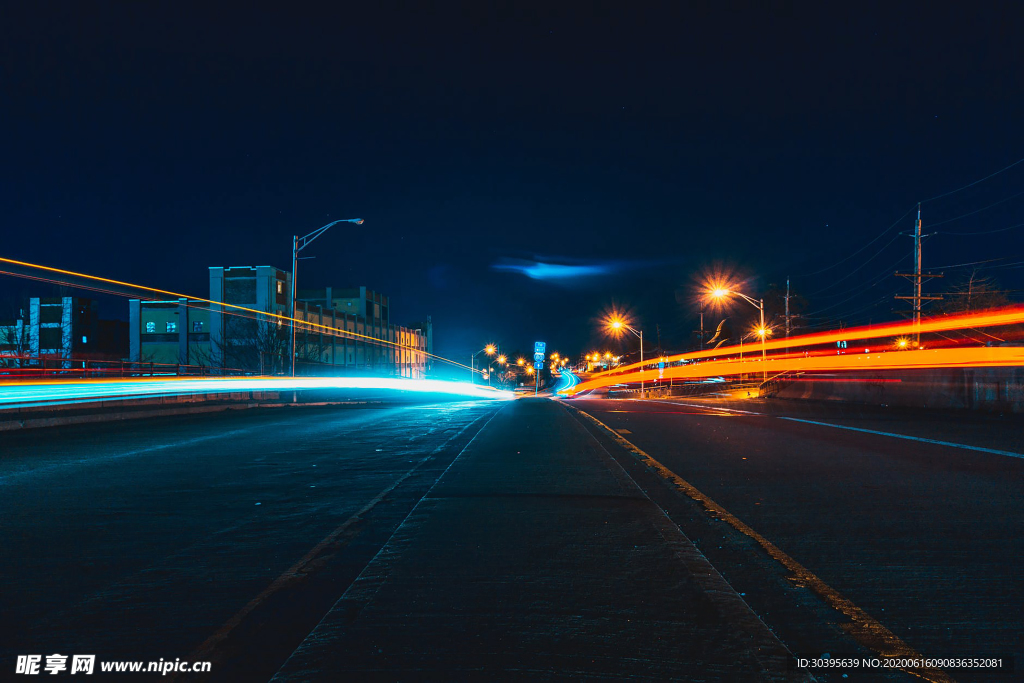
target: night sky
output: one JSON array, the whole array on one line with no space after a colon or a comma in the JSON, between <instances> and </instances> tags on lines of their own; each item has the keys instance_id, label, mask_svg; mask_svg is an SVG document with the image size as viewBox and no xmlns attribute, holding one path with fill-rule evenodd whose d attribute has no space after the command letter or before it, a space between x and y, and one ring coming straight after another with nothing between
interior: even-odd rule
<instances>
[{"instance_id":1,"label":"night sky","mask_svg":"<svg viewBox=\"0 0 1024 683\"><path fill-rule=\"evenodd\" d=\"M322 10L296 3L225 9L179 3L57 3L7 3L0 13L1 255L206 296L208 265L290 265L291 234L304 234L338 218L363 217L364 226L337 225L304 253L299 287L363 285L392 296L392 322L408 323L433 315L437 353L462 360L489 340L526 351L536 338L570 355L606 347L597 320L613 306L628 310L653 344L660 325L663 348L682 351L695 344L694 279L712 266L734 273L754 296L788 277L808 301L808 325L858 324L899 318L891 294L911 288L890 273L910 267L912 216L896 221L919 201L959 189L1024 158L1024 12L1013 4L836 5L819 3L774 10L643 3L539 5L334 3ZM1024 162L974 186L924 203L926 269L977 262L1019 301L1024 281ZM940 292L972 267L945 268L947 282L927 287ZM3 277L0 294L40 287ZM109 301L104 310L126 318L127 303Z\"/></svg>"}]
</instances>

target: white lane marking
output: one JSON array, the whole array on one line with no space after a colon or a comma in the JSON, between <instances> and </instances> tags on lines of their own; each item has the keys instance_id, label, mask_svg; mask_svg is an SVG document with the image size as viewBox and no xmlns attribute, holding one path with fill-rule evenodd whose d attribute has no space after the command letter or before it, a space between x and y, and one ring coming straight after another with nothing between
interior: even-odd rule
<instances>
[{"instance_id":1,"label":"white lane marking","mask_svg":"<svg viewBox=\"0 0 1024 683\"><path fill-rule=\"evenodd\" d=\"M848 430L871 434L903 439L968 450L1024 459L1024 454L1014 452L931 439L900 434L823 422L783 416L778 416L778 419ZM656 401L660 403L669 403L675 405L682 405L690 407L704 407L718 410L755 415L766 415L766 414L727 408L704 406L696 404L691 404L662 401Z\"/></svg>"},{"instance_id":2,"label":"white lane marking","mask_svg":"<svg viewBox=\"0 0 1024 683\"><path fill-rule=\"evenodd\" d=\"M1024 459L1024 454L1019 453L963 444L887 432L821 422L797 418L780 416L779 419L828 427L897 438L944 446L963 449Z\"/></svg>"},{"instance_id":3,"label":"white lane marking","mask_svg":"<svg viewBox=\"0 0 1024 683\"><path fill-rule=\"evenodd\" d=\"M745 414L762 416L767 414L750 411L698 404L692 404L680 402L662 401L652 401L652 402L683 406L738 413Z\"/></svg>"}]
</instances>

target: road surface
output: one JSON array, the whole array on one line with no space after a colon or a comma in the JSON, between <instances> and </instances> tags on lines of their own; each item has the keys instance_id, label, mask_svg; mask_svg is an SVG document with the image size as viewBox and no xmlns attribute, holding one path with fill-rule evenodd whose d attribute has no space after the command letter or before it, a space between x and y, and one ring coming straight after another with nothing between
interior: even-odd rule
<instances>
[{"instance_id":1,"label":"road surface","mask_svg":"<svg viewBox=\"0 0 1024 683\"><path fill-rule=\"evenodd\" d=\"M284 408L13 433L0 441L0 571L6 586L0 597L0 665L10 672L17 654L92 653L103 659L212 661L212 673L189 680L258 680L580 678L710 680L808 680L790 656L832 654L871 657L894 644L926 657L1022 657L1022 500L1024 433L1019 420L847 408L792 402L556 400L526 398L511 402L471 401L394 407ZM918 680L900 671L813 672L818 680ZM934 680L1014 680L1015 672L925 671Z\"/></svg>"}]
</instances>

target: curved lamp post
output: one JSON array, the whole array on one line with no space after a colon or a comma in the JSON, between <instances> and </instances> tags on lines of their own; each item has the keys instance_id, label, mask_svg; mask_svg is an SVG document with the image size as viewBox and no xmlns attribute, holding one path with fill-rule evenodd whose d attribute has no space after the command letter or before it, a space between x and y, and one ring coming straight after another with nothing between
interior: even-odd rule
<instances>
[{"instance_id":1,"label":"curved lamp post","mask_svg":"<svg viewBox=\"0 0 1024 683\"><path fill-rule=\"evenodd\" d=\"M727 289L723 289L719 288L711 291L711 296L717 299L721 299L731 294L735 294L752 305L760 311L760 325L757 332L761 340L762 352L763 376L763 381L766 381L766 360L765 339L768 333L764 320L764 304L763 299L756 300L740 292Z\"/></svg>"},{"instance_id":2,"label":"curved lamp post","mask_svg":"<svg viewBox=\"0 0 1024 683\"><path fill-rule=\"evenodd\" d=\"M609 324L609 328L615 331L620 331L625 330L630 332L639 338L640 342L641 381L641 399L644 393L643 366L644 359L643 340L643 331L635 329L619 319L613 319ZM600 358L599 354L595 354Z\"/></svg>"},{"instance_id":3,"label":"curved lamp post","mask_svg":"<svg viewBox=\"0 0 1024 683\"><path fill-rule=\"evenodd\" d=\"M358 218L356 219L341 219L330 223L302 237L293 236L292 282L290 304L290 322L291 332L290 336L291 376L295 377L296 352L295 345L296 333L295 329L297 264L298 258L298 253L330 228L339 223L346 222L360 225L364 223L364 219Z\"/></svg>"},{"instance_id":4,"label":"curved lamp post","mask_svg":"<svg viewBox=\"0 0 1024 683\"><path fill-rule=\"evenodd\" d=\"M471 355L471 382L475 385L475 357L481 353L485 353L489 356L494 355L497 351L495 344L487 344L484 348L472 354Z\"/></svg>"}]
</instances>

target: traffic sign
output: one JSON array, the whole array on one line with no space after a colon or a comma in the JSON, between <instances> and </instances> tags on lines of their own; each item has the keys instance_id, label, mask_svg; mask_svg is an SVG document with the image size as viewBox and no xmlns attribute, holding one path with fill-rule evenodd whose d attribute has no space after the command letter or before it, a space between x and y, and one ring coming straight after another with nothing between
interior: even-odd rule
<instances>
[{"instance_id":1,"label":"traffic sign","mask_svg":"<svg viewBox=\"0 0 1024 683\"><path fill-rule=\"evenodd\" d=\"M539 353L534 353L534 358L535 362L540 362L545 360L545 354L542 352L537 352Z\"/></svg>"},{"instance_id":2,"label":"traffic sign","mask_svg":"<svg viewBox=\"0 0 1024 683\"><path fill-rule=\"evenodd\" d=\"M535 361L534 365L535 369L539 370L543 369L544 365L544 363L541 359L541 361Z\"/></svg>"},{"instance_id":3,"label":"traffic sign","mask_svg":"<svg viewBox=\"0 0 1024 683\"><path fill-rule=\"evenodd\" d=\"M537 341L539 342L535 342L535 354L544 354L546 350L546 343L542 341Z\"/></svg>"}]
</instances>

